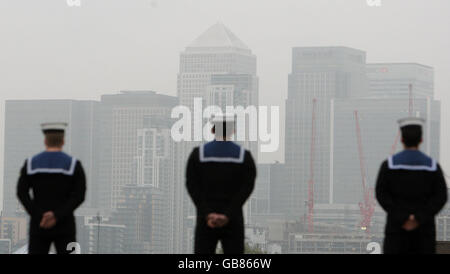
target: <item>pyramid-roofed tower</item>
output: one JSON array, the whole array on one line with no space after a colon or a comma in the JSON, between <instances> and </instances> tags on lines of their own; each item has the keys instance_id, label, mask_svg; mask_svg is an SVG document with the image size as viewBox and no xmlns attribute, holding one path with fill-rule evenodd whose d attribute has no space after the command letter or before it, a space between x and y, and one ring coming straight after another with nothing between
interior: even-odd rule
<instances>
[{"instance_id":1,"label":"pyramid-roofed tower","mask_svg":"<svg viewBox=\"0 0 450 274\"><path fill-rule=\"evenodd\" d=\"M188 51L193 51L205 49L219 49L236 49L245 51L250 52L250 49L233 33L225 26L221 23L217 23L212 26L191 43L186 49Z\"/></svg>"},{"instance_id":2,"label":"pyramid-roofed tower","mask_svg":"<svg viewBox=\"0 0 450 274\"><path fill-rule=\"evenodd\" d=\"M223 107L226 112L226 106L258 106L258 82L256 57L247 46L233 33L220 22L211 26L186 47L180 54L179 72L177 76L177 95L180 105L188 107L196 115L196 99L201 99L202 105ZM189 235L185 220L195 212L195 208L183 187L184 177L183 168L175 170L173 189L177 196L174 200L177 204L174 208L173 237L173 242L178 253L186 253L193 249L189 240ZM177 154L174 165L178 167L184 167L190 154L195 147L201 144L204 135L200 134L191 134L192 141L181 142L177 147ZM252 152L254 159L258 159L258 142L245 141L242 145ZM203 118L198 124L194 119L191 123L190 133L194 133L196 126L200 129L205 126ZM250 206L246 206L245 213L249 211ZM197 113L203 113L202 109Z\"/></svg>"}]
</instances>

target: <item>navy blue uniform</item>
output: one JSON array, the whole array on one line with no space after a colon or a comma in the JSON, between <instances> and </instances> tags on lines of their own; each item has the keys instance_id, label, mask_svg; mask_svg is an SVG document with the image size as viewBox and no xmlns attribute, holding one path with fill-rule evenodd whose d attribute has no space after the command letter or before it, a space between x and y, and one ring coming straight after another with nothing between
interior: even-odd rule
<instances>
[{"instance_id":1,"label":"navy blue uniform","mask_svg":"<svg viewBox=\"0 0 450 274\"><path fill-rule=\"evenodd\" d=\"M21 172L17 187L17 194L19 199L30 216L29 239L29 254L42 253L48 254L51 243L54 242L58 253L67 253L67 244L71 242L75 242L75 221L73 213L76 208L84 201L86 188L86 183L85 174L81 162L70 156L62 152L43 152L26 160ZM49 229L40 228L40 224L43 214L48 211L53 211L56 218L56 225ZM33 193L30 197L30 189Z\"/></svg>"},{"instance_id":2,"label":"navy blue uniform","mask_svg":"<svg viewBox=\"0 0 450 274\"><path fill-rule=\"evenodd\" d=\"M376 185L376 197L379 203L387 213L387 221L385 229L384 253L435 253L435 242L436 234L434 217L444 206L447 200L447 188L444 176L440 166L436 161L418 150L406 150L390 157L388 160L384 161L380 169ZM406 231L402 227L412 213L419 224L418 228L412 231Z\"/></svg>"},{"instance_id":3,"label":"navy blue uniform","mask_svg":"<svg viewBox=\"0 0 450 274\"><path fill-rule=\"evenodd\" d=\"M217 242L221 241L224 253L239 254L244 252L244 224L242 206L253 191L256 174L256 167L251 153L235 143L227 141L212 141L194 149L189 157L186 174L186 182L188 191L197 209L197 219L194 248L194 253L215 253ZM211 213L225 214L230 220L223 228L211 228L207 226L207 216Z\"/></svg>"}]
</instances>

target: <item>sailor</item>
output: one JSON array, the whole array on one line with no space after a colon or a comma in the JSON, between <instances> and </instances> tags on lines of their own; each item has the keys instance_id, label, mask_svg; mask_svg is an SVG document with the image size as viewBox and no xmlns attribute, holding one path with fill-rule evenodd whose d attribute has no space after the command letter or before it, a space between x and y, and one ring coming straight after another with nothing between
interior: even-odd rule
<instances>
[{"instance_id":1,"label":"sailor","mask_svg":"<svg viewBox=\"0 0 450 274\"><path fill-rule=\"evenodd\" d=\"M62 254L71 252L68 248L69 243L76 242L75 233L75 221L73 213L75 209L81 205L85 197L86 185L85 174L81 162L63 152L64 138L67 123L46 123L41 125L45 138L45 144L46 150L26 160L20 172L17 188L17 196L27 212L30 216L29 239L28 250L29 254L48 254L51 244L54 243L57 253ZM32 196L29 195L32 190Z\"/></svg>"},{"instance_id":2,"label":"sailor","mask_svg":"<svg viewBox=\"0 0 450 274\"><path fill-rule=\"evenodd\" d=\"M444 206L447 200L447 188L442 169L436 161L419 150L419 146L422 142L422 130L425 120L420 118L406 118L398 121L399 123L404 147L403 151L390 157L381 164L376 184L376 197L379 203L387 213L387 221L385 229L385 236L383 249L385 254L400 253L435 253L436 237L434 217Z\"/></svg>"},{"instance_id":3,"label":"sailor","mask_svg":"<svg viewBox=\"0 0 450 274\"><path fill-rule=\"evenodd\" d=\"M188 161L186 175L187 189L197 209L197 218L195 232L194 253L199 254L214 254L219 240L221 243L224 254L244 254L244 220L242 207L253 191L256 175L256 165L250 152L234 142L230 141L235 131L235 115L216 115L212 120L213 125L212 132L215 136L214 140L193 149Z\"/></svg>"}]
</instances>

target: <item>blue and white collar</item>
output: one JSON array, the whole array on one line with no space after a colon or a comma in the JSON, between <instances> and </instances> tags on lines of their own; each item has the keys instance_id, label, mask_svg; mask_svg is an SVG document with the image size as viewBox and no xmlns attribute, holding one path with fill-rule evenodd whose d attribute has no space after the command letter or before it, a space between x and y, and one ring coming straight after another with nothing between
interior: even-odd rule
<instances>
[{"instance_id":1,"label":"blue and white collar","mask_svg":"<svg viewBox=\"0 0 450 274\"><path fill-rule=\"evenodd\" d=\"M199 154L200 162L223 162L240 163L244 162L245 149L242 147L232 142L228 141L213 141L199 146Z\"/></svg>"},{"instance_id":2,"label":"blue and white collar","mask_svg":"<svg viewBox=\"0 0 450 274\"><path fill-rule=\"evenodd\" d=\"M27 174L32 175L40 173L49 173L56 174L73 175L74 173L76 162L76 158L70 156L62 152L43 152L39 154L29 158L27 161Z\"/></svg>"},{"instance_id":3,"label":"blue and white collar","mask_svg":"<svg viewBox=\"0 0 450 274\"><path fill-rule=\"evenodd\" d=\"M437 162L420 151L418 150L405 150L388 158L388 165L389 169L397 170L402 169L402 170L425 171L437 171Z\"/></svg>"}]
</instances>

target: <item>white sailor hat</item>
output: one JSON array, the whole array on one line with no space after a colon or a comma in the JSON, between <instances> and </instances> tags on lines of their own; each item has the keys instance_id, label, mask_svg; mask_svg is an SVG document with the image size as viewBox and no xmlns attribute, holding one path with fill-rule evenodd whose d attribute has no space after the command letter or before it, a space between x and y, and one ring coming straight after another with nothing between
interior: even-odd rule
<instances>
[{"instance_id":1,"label":"white sailor hat","mask_svg":"<svg viewBox=\"0 0 450 274\"><path fill-rule=\"evenodd\" d=\"M212 118L211 119L211 123L214 124L230 123L234 123L236 119L236 115L232 114L213 114Z\"/></svg>"},{"instance_id":2,"label":"white sailor hat","mask_svg":"<svg viewBox=\"0 0 450 274\"><path fill-rule=\"evenodd\" d=\"M49 123L43 123L41 124L41 128L44 133L51 132L65 132L66 128L67 128L68 124L63 122L51 122Z\"/></svg>"},{"instance_id":3,"label":"white sailor hat","mask_svg":"<svg viewBox=\"0 0 450 274\"><path fill-rule=\"evenodd\" d=\"M406 118L405 118L398 120L399 127L402 128L408 126L418 126L423 127L425 123L425 119L418 117L408 117Z\"/></svg>"}]
</instances>

